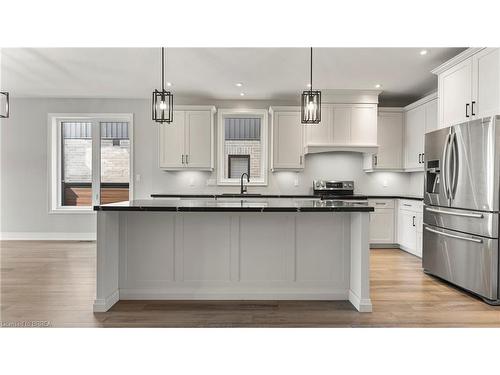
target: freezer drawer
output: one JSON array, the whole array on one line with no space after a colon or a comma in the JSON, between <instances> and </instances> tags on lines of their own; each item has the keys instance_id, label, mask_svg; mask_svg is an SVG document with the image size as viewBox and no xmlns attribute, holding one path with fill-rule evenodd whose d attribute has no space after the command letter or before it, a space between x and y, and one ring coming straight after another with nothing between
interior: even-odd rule
<instances>
[{"instance_id":1,"label":"freezer drawer","mask_svg":"<svg viewBox=\"0 0 500 375\"><path fill-rule=\"evenodd\" d=\"M498 213L489 213L473 211L463 210L432 206L424 206L424 223L432 226L436 226L444 228L486 237L497 238L498 236Z\"/></svg>"},{"instance_id":2,"label":"freezer drawer","mask_svg":"<svg viewBox=\"0 0 500 375\"><path fill-rule=\"evenodd\" d=\"M424 225L423 240L423 268L429 273L444 279L454 284L493 301L498 299L498 240L475 236L427 225Z\"/></svg>"}]
</instances>

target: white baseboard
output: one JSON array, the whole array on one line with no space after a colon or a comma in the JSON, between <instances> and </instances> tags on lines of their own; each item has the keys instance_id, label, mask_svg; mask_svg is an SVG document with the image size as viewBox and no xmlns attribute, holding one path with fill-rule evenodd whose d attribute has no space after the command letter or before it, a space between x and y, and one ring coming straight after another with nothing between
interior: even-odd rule
<instances>
[{"instance_id":1,"label":"white baseboard","mask_svg":"<svg viewBox=\"0 0 500 375\"><path fill-rule=\"evenodd\" d=\"M349 300L354 307L360 312L372 312L372 306L371 299L362 299L356 294L351 290L349 292Z\"/></svg>"},{"instance_id":2,"label":"white baseboard","mask_svg":"<svg viewBox=\"0 0 500 375\"><path fill-rule=\"evenodd\" d=\"M259 288L258 290L238 289L236 286L233 290L229 289L205 288L184 288L180 289L172 288L156 290L154 289L120 289L120 298L123 300L348 300L348 290L313 291L287 290L264 290L267 288Z\"/></svg>"},{"instance_id":3,"label":"white baseboard","mask_svg":"<svg viewBox=\"0 0 500 375\"><path fill-rule=\"evenodd\" d=\"M91 232L89 233L84 232L80 233L56 232L0 232L0 240L25 240L29 241L42 240L69 240L92 241L96 241L96 233Z\"/></svg>"},{"instance_id":4,"label":"white baseboard","mask_svg":"<svg viewBox=\"0 0 500 375\"><path fill-rule=\"evenodd\" d=\"M93 311L96 312L105 312L109 310L115 303L119 301L120 297L120 295L119 290L116 290L116 291L106 298L102 299L96 299L94 302L93 307Z\"/></svg>"}]
</instances>

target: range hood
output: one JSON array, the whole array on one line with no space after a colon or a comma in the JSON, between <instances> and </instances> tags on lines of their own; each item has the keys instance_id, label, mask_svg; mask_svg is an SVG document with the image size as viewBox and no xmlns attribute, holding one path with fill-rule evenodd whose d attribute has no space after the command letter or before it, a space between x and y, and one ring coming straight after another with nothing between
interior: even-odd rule
<instances>
[{"instance_id":1,"label":"range hood","mask_svg":"<svg viewBox=\"0 0 500 375\"><path fill-rule=\"evenodd\" d=\"M339 144L313 144L304 146L304 154L326 153L329 152L353 152L366 154L370 154L377 153L379 147L378 145L354 144L345 144L347 145Z\"/></svg>"}]
</instances>

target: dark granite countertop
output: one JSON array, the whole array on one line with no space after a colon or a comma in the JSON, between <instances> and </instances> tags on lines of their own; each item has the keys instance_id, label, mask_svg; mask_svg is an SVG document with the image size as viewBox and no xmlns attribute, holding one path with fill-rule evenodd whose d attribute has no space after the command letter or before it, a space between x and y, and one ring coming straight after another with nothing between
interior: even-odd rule
<instances>
[{"instance_id":1,"label":"dark granite countertop","mask_svg":"<svg viewBox=\"0 0 500 375\"><path fill-rule=\"evenodd\" d=\"M315 200L293 199L249 199L235 200L234 198L229 200L217 199L201 199L195 200L191 199L169 200L152 199L128 201L97 206L93 207L95 211L162 211L185 212L371 212L375 209L366 203L360 203L335 200Z\"/></svg>"},{"instance_id":2,"label":"dark granite countertop","mask_svg":"<svg viewBox=\"0 0 500 375\"><path fill-rule=\"evenodd\" d=\"M242 196L237 193L234 194L151 194L152 198L209 198L215 199L226 198L238 198ZM245 196L247 198L259 198L302 199L310 199L319 198L319 196L310 194L306 195L280 194L252 194L250 193ZM372 195L360 194L365 196L369 199L398 199L423 200L423 197L421 197L410 195Z\"/></svg>"}]
</instances>

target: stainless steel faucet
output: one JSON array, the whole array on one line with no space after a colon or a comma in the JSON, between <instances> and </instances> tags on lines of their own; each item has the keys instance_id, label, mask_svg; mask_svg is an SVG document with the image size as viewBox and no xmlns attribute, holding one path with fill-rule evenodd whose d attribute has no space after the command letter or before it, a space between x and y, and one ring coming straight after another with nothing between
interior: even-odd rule
<instances>
[{"instance_id":1,"label":"stainless steel faucet","mask_svg":"<svg viewBox=\"0 0 500 375\"><path fill-rule=\"evenodd\" d=\"M250 178L248 174L249 173L244 173L241 175L240 182L240 194L242 194L242 195L247 192L247 188L245 185L244 187L243 178L246 174L247 178L247 182L249 183L250 182Z\"/></svg>"}]
</instances>

